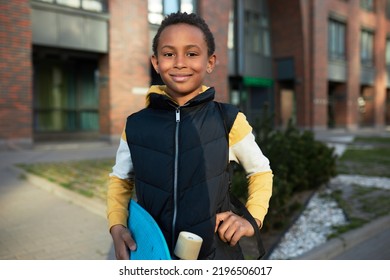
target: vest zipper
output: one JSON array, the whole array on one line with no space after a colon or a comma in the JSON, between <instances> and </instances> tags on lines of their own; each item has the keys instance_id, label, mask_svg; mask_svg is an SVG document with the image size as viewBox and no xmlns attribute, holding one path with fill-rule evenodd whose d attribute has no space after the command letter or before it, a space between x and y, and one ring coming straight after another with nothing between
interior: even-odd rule
<instances>
[{"instance_id":1,"label":"vest zipper","mask_svg":"<svg viewBox=\"0 0 390 280\"><path fill-rule=\"evenodd\" d=\"M176 236L175 232L177 213L177 203L178 173L178 167L179 147L179 136L180 116L180 107L177 107L176 110L175 116L176 120L175 137L175 149L174 170L174 183L173 194L174 208L172 226L172 248L174 248L176 242L175 237Z\"/></svg>"}]
</instances>

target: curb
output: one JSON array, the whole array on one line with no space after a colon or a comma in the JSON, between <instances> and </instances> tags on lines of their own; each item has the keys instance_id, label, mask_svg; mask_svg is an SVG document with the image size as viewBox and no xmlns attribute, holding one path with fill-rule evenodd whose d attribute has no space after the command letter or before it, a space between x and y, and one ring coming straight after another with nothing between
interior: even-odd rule
<instances>
[{"instance_id":1,"label":"curb","mask_svg":"<svg viewBox=\"0 0 390 280\"><path fill-rule=\"evenodd\" d=\"M102 201L93 198L89 198L60 186L59 185L39 176L29 173L19 168L14 166L9 166L12 170L24 176L26 180L35 186L39 188L49 192L69 202L82 207L91 212L106 219L106 205Z\"/></svg>"},{"instance_id":2,"label":"curb","mask_svg":"<svg viewBox=\"0 0 390 280\"><path fill-rule=\"evenodd\" d=\"M367 224L362 227L348 232L338 237L332 239L326 243L315 248L297 257L293 259L297 260L329 260L342 253L350 249L364 241L372 237L381 232L385 229L390 228L390 215L388 215L377 219Z\"/></svg>"}]
</instances>

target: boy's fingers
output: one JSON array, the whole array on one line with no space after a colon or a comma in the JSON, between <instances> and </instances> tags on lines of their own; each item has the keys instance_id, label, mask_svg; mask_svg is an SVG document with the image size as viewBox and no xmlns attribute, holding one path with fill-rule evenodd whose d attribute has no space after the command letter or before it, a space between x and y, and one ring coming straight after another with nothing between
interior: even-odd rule
<instances>
[{"instance_id":1,"label":"boy's fingers","mask_svg":"<svg viewBox=\"0 0 390 280\"><path fill-rule=\"evenodd\" d=\"M225 220L230 216L232 212L221 212L223 213L218 213L216 216L216 222L215 231L213 232L217 232L217 231L219 227L223 222Z\"/></svg>"},{"instance_id":2,"label":"boy's fingers","mask_svg":"<svg viewBox=\"0 0 390 280\"><path fill-rule=\"evenodd\" d=\"M121 248L116 249L116 258L119 260L127 260L131 257L129 257L129 253L128 248L124 245L120 247Z\"/></svg>"},{"instance_id":3,"label":"boy's fingers","mask_svg":"<svg viewBox=\"0 0 390 280\"><path fill-rule=\"evenodd\" d=\"M112 227L111 232L114 242L116 257L118 259L124 260L129 259L129 251L133 251L137 249L136 244L131 235L130 231L126 228L125 227L120 225L117 225Z\"/></svg>"},{"instance_id":4,"label":"boy's fingers","mask_svg":"<svg viewBox=\"0 0 390 280\"><path fill-rule=\"evenodd\" d=\"M220 213L216 215L216 225L215 232L219 231L218 232L220 239L224 242L228 242L232 246L236 245L239 240L240 240L242 236L251 236L255 233L250 223L245 219L235 214L230 211L226 212Z\"/></svg>"},{"instance_id":5,"label":"boy's fingers","mask_svg":"<svg viewBox=\"0 0 390 280\"><path fill-rule=\"evenodd\" d=\"M132 251L135 251L137 248L136 244L131 235L127 230L127 233L123 235L123 239L128 248Z\"/></svg>"}]
</instances>

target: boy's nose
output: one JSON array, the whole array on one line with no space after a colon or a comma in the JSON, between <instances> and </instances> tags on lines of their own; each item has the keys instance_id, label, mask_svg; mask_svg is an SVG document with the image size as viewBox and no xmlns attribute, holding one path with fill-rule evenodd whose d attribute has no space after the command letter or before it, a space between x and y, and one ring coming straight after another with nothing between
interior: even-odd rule
<instances>
[{"instance_id":1,"label":"boy's nose","mask_svg":"<svg viewBox=\"0 0 390 280\"><path fill-rule=\"evenodd\" d=\"M185 67L185 57L182 55L178 55L176 56L175 65L173 65L177 68L181 68Z\"/></svg>"}]
</instances>

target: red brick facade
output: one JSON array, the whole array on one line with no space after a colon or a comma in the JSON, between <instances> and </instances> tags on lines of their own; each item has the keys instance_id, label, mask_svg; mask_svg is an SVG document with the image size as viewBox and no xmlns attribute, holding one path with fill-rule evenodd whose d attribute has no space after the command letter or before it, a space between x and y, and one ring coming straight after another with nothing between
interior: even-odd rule
<instances>
[{"instance_id":1,"label":"red brick facade","mask_svg":"<svg viewBox=\"0 0 390 280\"><path fill-rule=\"evenodd\" d=\"M300 127L315 129L327 129L329 117L328 106L330 101L329 90L334 87L328 79L328 21L332 14L344 19L346 23L346 81L337 87L334 98L336 109L334 119L336 127L341 127L353 130L366 126L381 128L385 127L386 105L386 76L385 53L386 37L390 32L390 21L386 19L385 10L386 0L376 0L373 12L366 11L361 8L359 0L342 1L338 0L323 1L273 0L269 2L271 25L271 32L273 41L272 48L275 61L280 58L293 57L295 64L295 73L294 90L296 95L297 123ZM375 77L374 84L368 88L361 84L360 35L362 28L368 28L374 31L374 67ZM280 105L280 92L283 84L277 82L275 88L276 111L277 115L282 115ZM358 97L366 97L366 106L364 114L358 107Z\"/></svg>"},{"instance_id":2,"label":"red brick facade","mask_svg":"<svg viewBox=\"0 0 390 280\"><path fill-rule=\"evenodd\" d=\"M268 4L271 27L272 52L275 63L280 59L294 58L294 80L288 82L275 80L275 108L277 125L293 111L290 104L286 114L281 107L292 102L291 91L295 94L296 117L298 127L314 129L327 129L331 117L335 126L353 130L363 126L384 127L389 120L390 96L386 76L385 53L386 37L390 32L390 22L385 16L386 0L377 0L374 13L360 9L360 0L341 1L337 0L322 1L276 0L269 0ZM144 106L145 94L151 82L150 65L150 27L148 21L148 2L143 0L108 0L108 53L99 57L99 138L113 140L120 136L126 117ZM34 139L33 106L33 83L31 1L27 0L1 1L0 6L0 145L11 143L32 144ZM214 72L207 77L205 84L216 88L217 100L229 102L229 83L227 38L229 22L229 13L234 2L230 0L215 0L211 8L209 1L201 0L198 3L199 14L205 18L215 36L216 46L217 64ZM346 21L346 78L344 82L334 83L328 80L328 25L329 17L335 14ZM375 77L373 85L361 85L360 40L360 32L363 27L373 30L375 37L374 65ZM365 99L366 105L363 113L357 102L359 98ZM329 111L329 102L333 102L334 117ZM287 98L282 103L282 93L286 93Z\"/></svg>"},{"instance_id":3,"label":"red brick facade","mask_svg":"<svg viewBox=\"0 0 390 280\"><path fill-rule=\"evenodd\" d=\"M99 132L100 138L111 140L118 138L122 132L126 117L130 114L144 107L146 91L150 85L150 45L147 1L141 0L108 0L109 17L108 32L109 36L108 53L99 58ZM1 94L0 99L0 145L6 145L10 143L25 143L32 144L34 139L33 124L33 99L32 42L31 3L27 0L2 1L0 5L0 68L1 72L0 79ZM226 50L228 18L231 1L227 0L218 0L218 9L210 9L205 1L199 1L200 14L204 16L215 36L217 47L218 64L215 70L208 78L205 84L216 87L218 100L228 101L228 91L227 48Z\"/></svg>"},{"instance_id":4,"label":"red brick facade","mask_svg":"<svg viewBox=\"0 0 390 280\"><path fill-rule=\"evenodd\" d=\"M30 17L30 10L29 1L23 0L17 1L1 1L0 6L0 145L9 144L11 140L19 142L21 144L28 145L32 143L32 130L33 126L32 119L32 76L31 45L32 37Z\"/></svg>"},{"instance_id":5,"label":"red brick facade","mask_svg":"<svg viewBox=\"0 0 390 280\"><path fill-rule=\"evenodd\" d=\"M229 89L228 80L228 55L227 42L229 18L229 12L232 6L232 1L228 0L218 0L213 2L213 6L219 8L211 10L209 1L200 1L200 14L205 20L208 23L209 27L213 33L216 45L217 64L214 70L207 78L205 82L206 85L215 87L216 91L216 99L225 102L229 101L228 87Z\"/></svg>"},{"instance_id":6,"label":"red brick facade","mask_svg":"<svg viewBox=\"0 0 390 280\"><path fill-rule=\"evenodd\" d=\"M148 47L149 41L147 7L147 1L139 0L128 1L116 0L109 0L110 19L109 26L109 52L103 60L101 64L101 70L107 78L107 84L101 88L101 109L100 113L101 123L101 134L110 138L119 136L123 129L125 122L127 116L143 107L145 103L145 94L141 93L148 89L150 82L149 57L150 51Z\"/></svg>"}]
</instances>

